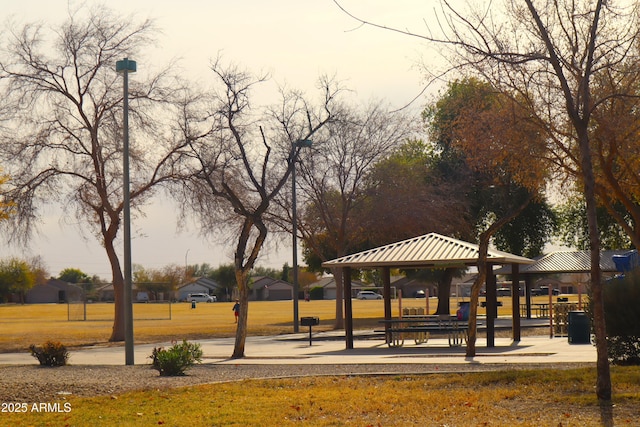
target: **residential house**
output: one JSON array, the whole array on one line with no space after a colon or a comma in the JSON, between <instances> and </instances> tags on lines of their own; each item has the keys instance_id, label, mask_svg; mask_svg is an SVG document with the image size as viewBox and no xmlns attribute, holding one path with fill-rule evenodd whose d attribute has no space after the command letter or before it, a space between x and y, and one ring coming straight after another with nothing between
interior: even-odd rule
<instances>
[{"instance_id":1,"label":"residential house","mask_svg":"<svg viewBox=\"0 0 640 427\"><path fill-rule=\"evenodd\" d=\"M418 294L419 291L423 291L431 297L437 296L437 283L427 282L417 279L413 279L402 276L391 277L392 298L393 297L394 289L397 297L398 291L402 291L402 298L415 298Z\"/></svg>"},{"instance_id":2,"label":"residential house","mask_svg":"<svg viewBox=\"0 0 640 427\"><path fill-rule=\"evenodd\" d=\"M333 276L329 276L320 279L316 282L312 283L308 286L309 290L320 286L323 290L323 300L335 300L337 295L336 286L335 280ZM372 287L360 281L354 280L352 283L352 297L355 297L360 290Z\"/></svg>"},{"instance_id":3,"label":"residential house","mask_svg":"<svg viewBox=\"0 0 640 427\"><path fill-rule=\"evenodd\" d=\"M205 277L201 277L178 287L175 293L175 297L177 301L186 301L189 295L189 294L200 293L204 293L216 296L218 301L226 301L230 299L224 294L224 288L214 280Z\"/></svg>"},{"instance_id":4,"label":"residential house","mask_svg":"<svg viewBox=\"0 0 640 427\"><path fill-rule=\"evenodd\" d=\"M31 304L50 303L65 303L71 301L82 301L84 297L83 295L83 291L79 286L56 279L52 278L44 284L37 285L33 287L25 293L25 303Z\"/></svg>"},{"instance_id":5,"label":"residential house","mask_svg":"<svg viewBox=\"0 0 640 427\"><path fill-rule=\"evenodd\" d=\"M250 300L259 301L268 301L291 300L293 299L293 285L285 281L264 276L259 276L252 278L252 282L249 297Z\"/></svg>"}]
</instances>

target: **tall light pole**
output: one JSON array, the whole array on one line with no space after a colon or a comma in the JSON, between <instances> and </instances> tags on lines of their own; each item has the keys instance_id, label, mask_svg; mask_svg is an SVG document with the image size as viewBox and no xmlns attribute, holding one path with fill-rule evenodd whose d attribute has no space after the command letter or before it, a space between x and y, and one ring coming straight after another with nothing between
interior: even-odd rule
<instances>
[{"instance_id":1,"label":"tall light pole","mask_svg":"<svg viewBox=\"0 0 640 427\"><path fill-rule=\"evenodd\" d=\"M313 141L305 139L306 140L299 140L294 143L294 150L296 150L293 158L292 175L292 224L293 246L293 325L294 333L299 333L299 295L298 272L297 235L297 220L296 197L296 173L297 151L298 148L311 147Z\"/></svg>"},{"instance_id":2,"label":"tall light pole","mask_svg":"<svg viewBox=\"0 0 640 427\"><path fill-rule=\"evenodd\" d=\"M125 344L125 365L134 365L133 313L132 300L131 242L130 207L129 153L128 92L128 74L131 72L136 72L136 62L126 58L116 62L116 71L123 74L123 199L123 207L124 247L124 296L123 300L124 310Z\"/></svg>"}]
</instances>

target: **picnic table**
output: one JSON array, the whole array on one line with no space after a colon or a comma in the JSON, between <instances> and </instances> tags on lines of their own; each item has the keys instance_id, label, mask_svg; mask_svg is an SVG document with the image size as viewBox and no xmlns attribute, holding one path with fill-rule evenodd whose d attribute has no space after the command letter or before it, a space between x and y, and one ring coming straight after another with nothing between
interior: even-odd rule
<instances>
[{"instance_id":1,"label":"picnic table","mask_svg":"<svg viewBox=\"0 0 640 427\"><path fill-rule=\"evenodd\" d=\"M536 317L541 318L549 318L549 303L531 303L531 311ZM527 308L525 303L520 306L521 316L527 316Z\"/></svg>"},{"instance_id":2,"label":"picnic table","mask_svg":"<svg viewBox=\"0 0 640 427\"><path fill-rule=\"evenodd\" d=\"M447 315L415 315L413 316L404 316L401 318L380 320L379 322L385 325L385 331L386 342L389 347L403 347L405 339L413 339L416 345L426 343L430 337L430 333L442 333L447 335L450 348L461 346L463 341L466 343L467 337L468 321L464 320L459 320L457 316Z\"/></svg>"}]
</instances>

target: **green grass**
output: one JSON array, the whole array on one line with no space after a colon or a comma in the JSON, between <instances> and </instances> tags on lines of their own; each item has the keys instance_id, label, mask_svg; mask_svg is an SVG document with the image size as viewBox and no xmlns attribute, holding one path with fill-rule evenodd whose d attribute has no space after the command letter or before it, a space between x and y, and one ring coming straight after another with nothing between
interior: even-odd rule
<instances>
[{"instance_id":1,"label":"green grass","mask_svg":"<svg viewBox=\"0 0 640 427\"><path fill-rule=\"evenodd\" d=\"M593 393L594 369L583 369L488 372L483 373L375 376L337 376L264 380L252 380L170 389L132 392L120 395L89 398L70 398L64 401L70 405L68 413L3 414L2 425L20 426L75 425L116 426L143 426L158 425L181 426L281 426L298 425L321 426L353 425L360 426L405 426L409 425L444 426L602 426L602 413ZM613 367L612 377L618 393L612 415L615 425L636 425L640 400L640 367Z\"/></svg>"}]
</instances>

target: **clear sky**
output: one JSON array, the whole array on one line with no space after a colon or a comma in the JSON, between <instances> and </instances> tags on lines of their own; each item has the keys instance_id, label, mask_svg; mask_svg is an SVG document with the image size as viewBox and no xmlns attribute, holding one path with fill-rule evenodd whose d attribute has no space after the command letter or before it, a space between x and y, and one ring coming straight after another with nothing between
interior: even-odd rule
<instances>
[{"instance_id":1,"label":"clear sky","mask_svg":"<svg viewBox=\"0 0 640 427\"><path fill-rule=\"evenodd\" d=\"M397 107L404 106L420 93L424 85L423 72L419 63L437 60L423 41L380 29L360 27L330 0L238 0L234 1L206 0L112 0L103 3L124 16L135 12L141 19L151 17L162 31L157 48L149 50L144 59L136 58L139 73L146 67L160 67L173 58L181 58L181 65L188 77L205 81L210 76L209 65L211 59L221 52L224 60L241 65L252 71L270 73L274 81L312 93L317 79L322 74L334 75L353 91L353 101L384 100ZM174 207L168 201L158 200L146 210L147 217L132 222L132 262L150 268L158 268L168 264L208 263L214 266L231 262L233 246L204 241L193 227L177 233ZM52 276L69 267L78 268L88 274L110 279L110 271L104 251L92 237L81 238L78 229L61 218L59 210L51 209L44 220L40 235L29 248L0 247L0 257L42 255ZM424 21L433 15L434 2L419 0L342 0L341 4L355 14L367 20L420 32L425 28ZM23 0L3 2L3 15L16 23L37 22L55 25L65 20L69 6L72 10L81 4L100 3L90 0ZM291 263L291 238L287 238L278 248L270 247L264 250L259 265L279 268L286 262ZM422 96L414 105L420 109L428 99Z\"/></svg>"}]
</instances>

